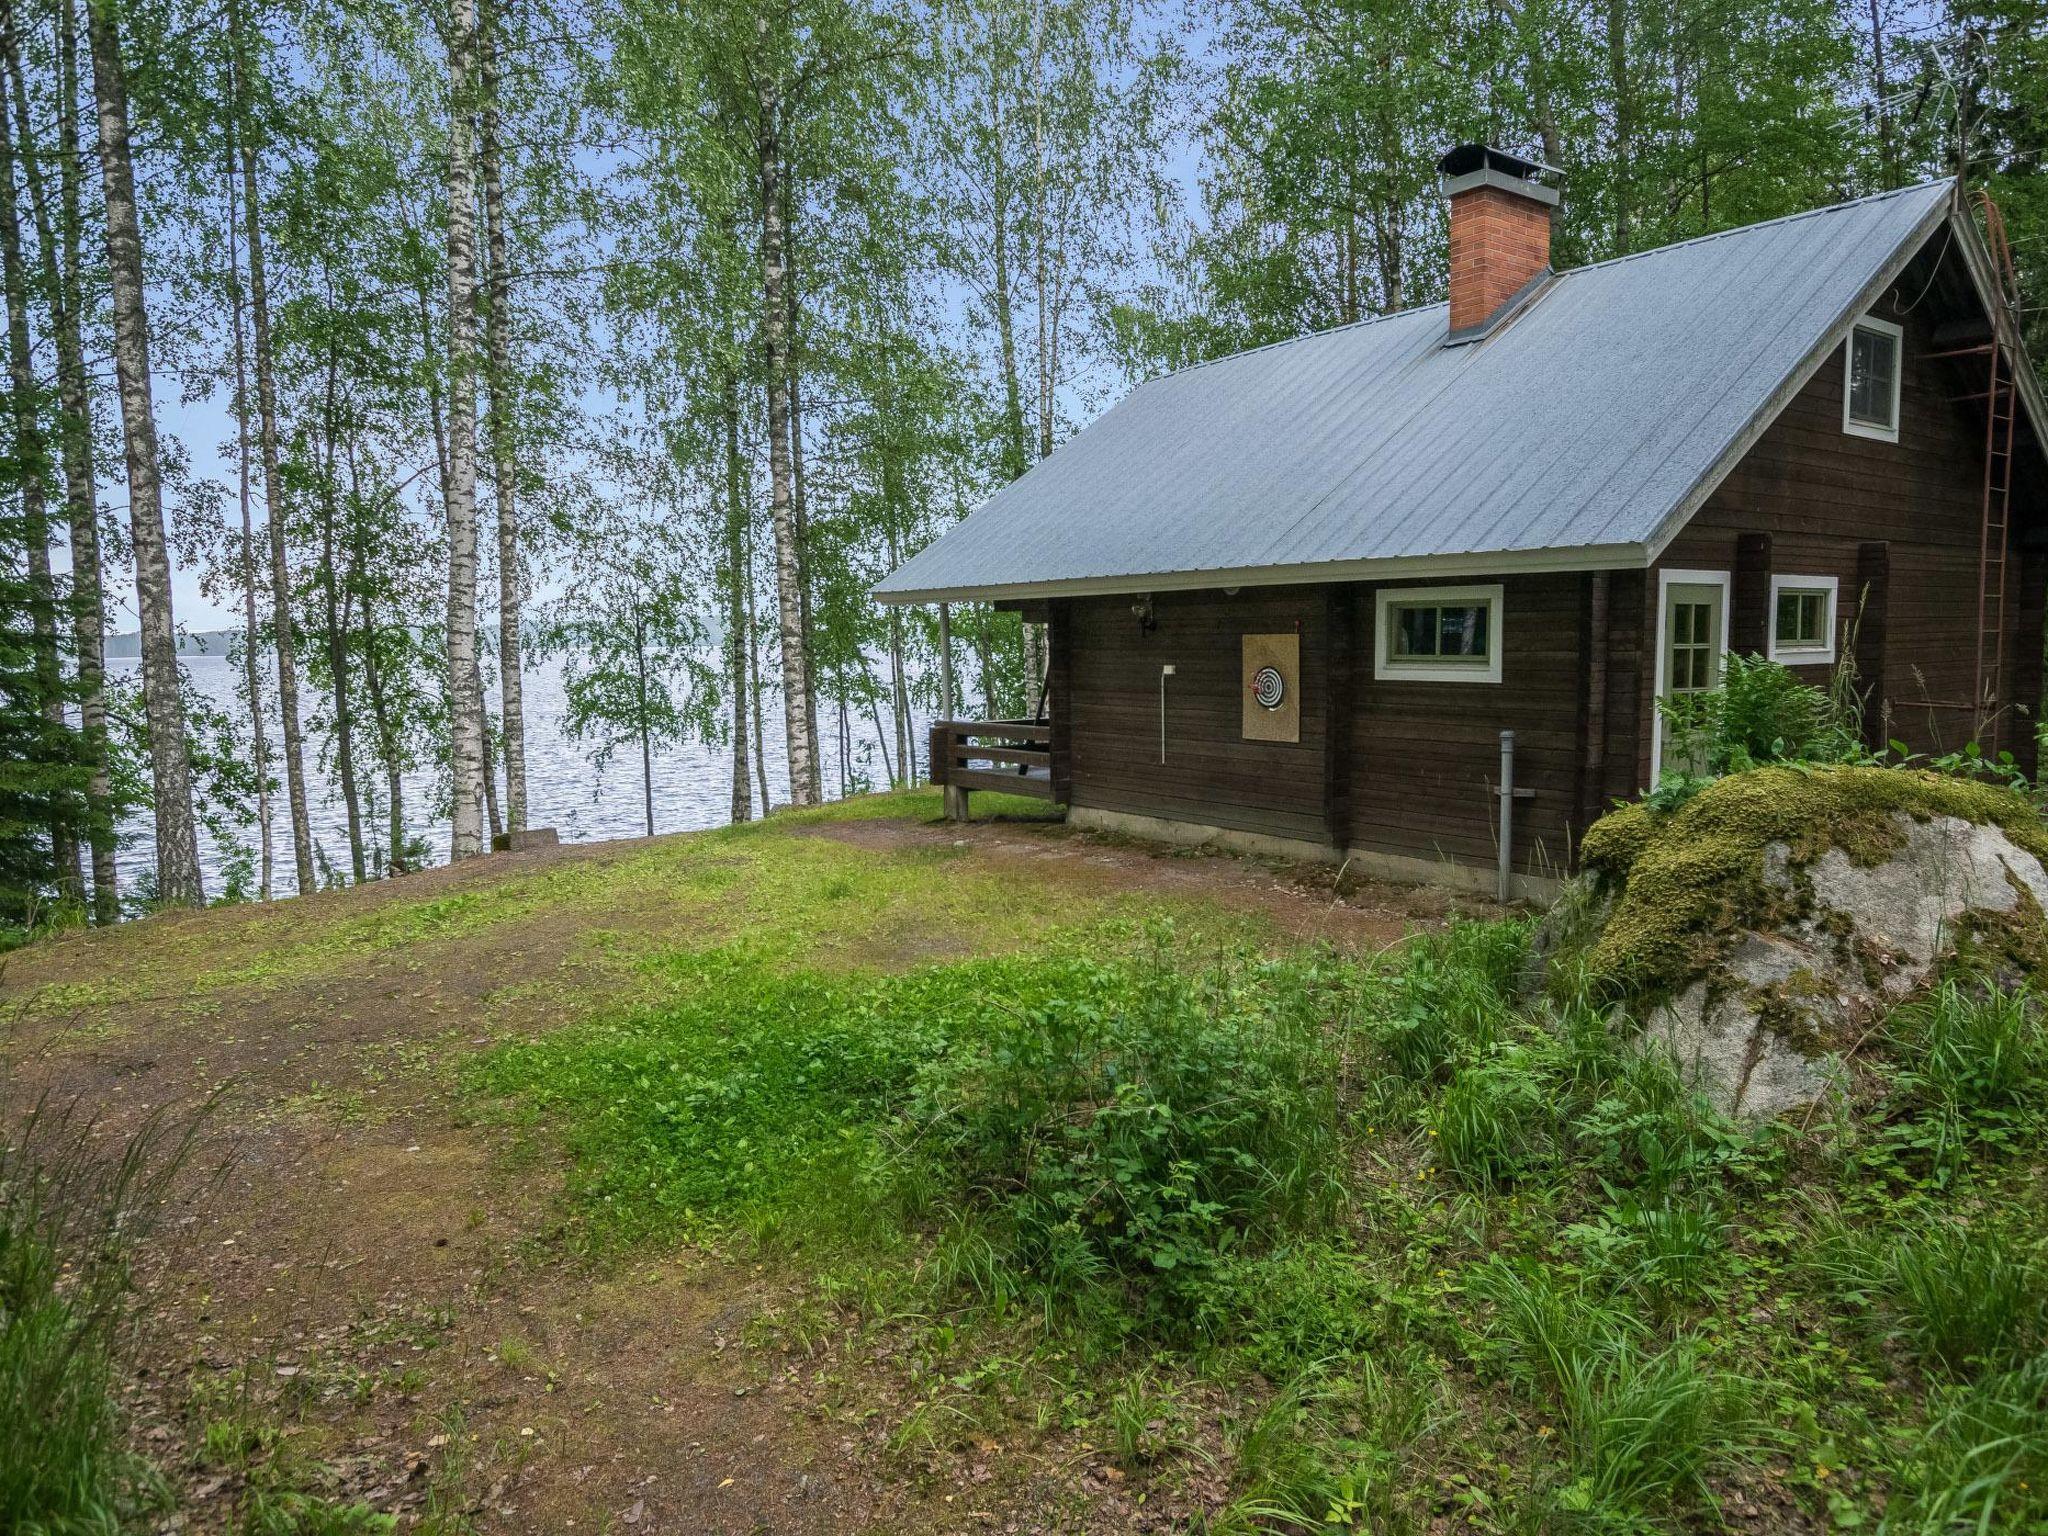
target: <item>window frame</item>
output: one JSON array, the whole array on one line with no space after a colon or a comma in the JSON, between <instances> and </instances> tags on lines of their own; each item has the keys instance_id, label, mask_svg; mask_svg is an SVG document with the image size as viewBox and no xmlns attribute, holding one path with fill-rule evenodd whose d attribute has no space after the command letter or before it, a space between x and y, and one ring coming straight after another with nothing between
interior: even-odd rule
<instances>
[{"instance_id":1,"label":"window frame","mask_svg":"<svg viewBox=\"0 0 2048 1536\"><path fill-rule=\"evenodd\" d=\"M1503 583L1432 587L1379 587L1375 593L1374 620L1374 680L1500 684L1504 646L1504 587ZM1488 648L1484 659L1394 657L1391 642L1394 613L1401 608L1479 606L1487 607Z\"/></svg>"},{"instance_id":2,"label":"window frame","mask_svg":"<svg viewBox=\"0 0 2048 1536\"><path fill-rule=\"evenodd\" d=\"M1767 660L1792 666L1833 664L1837 658L1839 642L1839 576L1772 573L1770 584L1770 596L1767 620ZM1824 597L1824 641L1815 645L1782 645L1778 637L1777 617L1781 593L1788 592L1820 592Z\"/></svg>"},{"instance_id":3,"label":"window frame","mask_svg":"<svg viewBox=\"0 0 2048 1536\"><path fill-rule=\"evenodd\" d=\"M1843 431L1847 434L1885 442L1898 443L1900 435L1904 355L1904 328L1897 323L1866 314L1852 323L1843 343ZM1855 419L1852 409L1853 371L1853 351L1856 335L1860 329L1889 337L1894 349L1889 427Z\"/></svg>"},{"instance_id":4,"label":"window frame","mask_svg":"<svg viewBox=\"0 0 2048 1536\"><path fill-rule=\"evenodd\" d=\"M1719 652L1724 659L1729 650L1733 588L1732 571L1663 568L1658 570L1653 701L1668 697L1668 667L1669 641L1667 627L1670 605L1669 589L1674 585L1718 586L1720 615ZM1662 773L1665 742L1665 723L1662 710L1653 704L1651 727L1650 788L1658 783Z\"/></svg>"}]
</instances>

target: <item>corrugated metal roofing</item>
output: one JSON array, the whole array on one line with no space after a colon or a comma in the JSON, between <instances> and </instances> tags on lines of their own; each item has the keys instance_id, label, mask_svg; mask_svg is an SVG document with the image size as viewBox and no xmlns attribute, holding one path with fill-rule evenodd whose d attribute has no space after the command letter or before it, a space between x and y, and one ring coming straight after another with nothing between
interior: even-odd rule
<instances>
[{"instance_id":1,"label":"corrugated metal roofing","mask_svg":"<svg viewBox=\"0 0 2048 1536\"><path fill-rule=\"evenodd\" d=\"M1564 272L1513 322L1480 343L1445 347L1445 305L1423 307L1239 354L1147 382L879 584L878 595L900 601L1031 593L1146 579L1294 572L1313 580L1316 567L1416 560L1438 570L1484 555L1522 564L1542 551L1630 564L1771 408L1785 383L1811 362L1944 215L1948 182L1911 188Z\"/></svg>"}]
</instances>

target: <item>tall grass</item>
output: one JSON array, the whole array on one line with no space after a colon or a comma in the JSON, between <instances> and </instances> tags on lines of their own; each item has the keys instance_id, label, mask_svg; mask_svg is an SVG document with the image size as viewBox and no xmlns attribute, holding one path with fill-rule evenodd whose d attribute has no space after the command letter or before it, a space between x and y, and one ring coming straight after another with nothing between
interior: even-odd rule
<instances>
[{"instance_id":1,"label":"tall grass","mask_svg":"<svg viewBox=\"0 0 2048 1536\"><path fill-rule=\"evenodd\" d=\"M1953 1373L1975 1365L2006 1366L2048 1343L2048 1269L2037 1246L2023 1243L2000 1230L1938 1218L1900 1239L1892 1255L1890 1277L1903 1332L1925 1359Z\"/></svg>"},{"instance_id":2,"label":"tall grass","mask_svg":"<svg viewBox=\"0 0 2048 1536\"><path fill-rule=\"evenodd\" d=\"M1993 1375L1974 1385L1948 1389L1937 1397L1932 1417L1880 1526L1881 1536L1938 1536L1952 1532L2039 1531L2048 1527L2048 1355L2040 1355L2013 1371Z\"/></svg>"},{"instance_id":3,"label":"tall grass","mask_svg":"<svg viewBox=\"0 0 2048 1536\"><path fill-rule=\"evenodd\" d=\"M1901 1064L1906 1085L1939 1105L1960 1111L1998 1108L2041 1095L2048 1086L2048 1029L2038 1000L2026 984L2007 990L1977 979L1950 978L1919 1001L1894 1011L1887 1025L1888 1044L1895 1059Z\"/></svg>"},{"instance_id":4,"label":"tall grass","mask_svg":"<svg viewBox=\"0 0 2048 1536\"><path fill-rule=\"evenodd\" d=\"M148 1229L191 1148L199 1118L175 1127L159 1113L111 1150L101 1148L97 1125L73 1103L57 1103L45 1094L30 1105L0 1147L0 1529L30 1536L76 1536L121 1530L148 1491L148 1470L127 1453L114 1396L118 1356L130 1315L130 1258L134 1242Z\"/></svg>"},{"instance_id":5,"label":"tall grass","mask_svg":"<svg viewBox=\"0 0 2048 1536\"><path fill-rule=\"evenodd\" d=\"M1710 1471L1754 1457L1764 1434L1753 1382L1712 1368L1693 1338L1656 1346L1633 1317L1603 1300L1495 1258L1477 1268L1464 1286L1468 1295L1493 1309L1485 1328L1487 1352L1499 1361L1508 1379L1554 1415L1572 1480L1555 1492L1562 1511L1655 1516L1686 1504L1711 1504Z\"/></svg>"}]
</instances>

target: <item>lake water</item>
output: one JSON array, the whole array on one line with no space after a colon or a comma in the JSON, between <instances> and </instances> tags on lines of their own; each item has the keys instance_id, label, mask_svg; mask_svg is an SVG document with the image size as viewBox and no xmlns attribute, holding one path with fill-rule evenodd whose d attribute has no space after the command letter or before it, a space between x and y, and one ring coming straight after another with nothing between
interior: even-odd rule
<instances>
[{"instance_id":1,"label":"lake water","mask_svg":"<svg viewBox=\"0 0 2048 1536\"><path fill-rule=\"evenodd\" d=\"M592 761L593 746L566 734L562 662L550 657L527 671L525 692L530 826L556 828L565 843L639 837L646 832L638 745L626 746L601 768ZM657 749L652 764L655 831L663 833L722 826L730 818L731 748L694 742L679 748ZM349 866L346 815L322 749L309 734L306 750L310 830L329 867L345 872ZM444 862L449 848L445 809L434 819L437 773L430 767L405 776L407 829L426 838L432 862ZM244 717L236 686L241 667L224 656L182 657L190 683L220 709L239 719ZM269 734L278 789L272 798L275 894L295 893L288 804L282 786L279 729L273 719ZM123 825L118 863L124 894L154 865L152 825L146 814ZM765 699L763 722L770 792L781 805L789 799L780 699ZM852 768L875 787L887 782L871 721L854 715ZM828 799L838 797L840 779L835 720L820 702L824 790ZM224 852L201 827L200 856L209 896L221 891ZM379 808L365 845L384 838L382 766L372 759L358 766L359 787L368 779ZM132 676L140 664L131 658L108 661L110 674ZM919 718L915 740L922 772L924 720ZM257 842L253 825L243 835L249 847Z\"/></svg>"}]
</instances>

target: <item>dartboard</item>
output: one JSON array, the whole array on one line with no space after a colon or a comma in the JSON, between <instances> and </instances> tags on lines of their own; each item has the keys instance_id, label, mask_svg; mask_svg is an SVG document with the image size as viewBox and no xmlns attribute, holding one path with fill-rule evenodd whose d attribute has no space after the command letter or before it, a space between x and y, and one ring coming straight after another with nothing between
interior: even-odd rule
<instances>
[{"instance_id":1,"label":"dartboard","mask_svg":"<svg viewBox=\"0 0 2048 1536\"><path fill-rule=\"evenodd\" d=\"M1259 668L1254 675L1251 686L1254 699L1263 709L1274 710L1279 708L1284 699L1285 685L1281 674L1277 668L1269 665Z\"/></svg>"}]
</instances>

